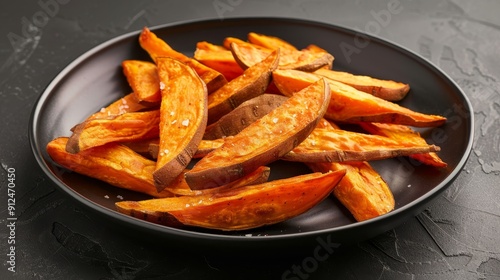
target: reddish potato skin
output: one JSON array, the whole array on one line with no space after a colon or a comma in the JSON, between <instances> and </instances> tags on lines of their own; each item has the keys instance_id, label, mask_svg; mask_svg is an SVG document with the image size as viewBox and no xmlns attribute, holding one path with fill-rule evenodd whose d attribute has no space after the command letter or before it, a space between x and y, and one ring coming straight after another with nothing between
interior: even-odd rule
<instances>
[{"instance_id":1,"label":"reddish potato skin","mask_svg":"<svg viewBox=\"0 0 500 280\"><path fill-rule=\"evenodd\" d=\"M330 92L327 84L324 80L320 80L294 95L277 108L247 127L235 136L226 138L224 144L219 148L211 152L199 161L186 175L186 180L191 189L200 189L211 188L226 184L251 172L260 166L265 165L280 158L302 142L314 129L326 111L330 97Z\"/></svg>"},{"instance_id":2,"label":"reddish potato skin","mask_svg":"<svg viewBox=\"0 0 500 280\"><path fill-rule=\"evenodd\" d=\"M222 117L216 122L208 126L207 127L203 139L208 140L213 140L235 135L252 123L276 108L282 104L287 98L285 96L273 94L264 94L244 102L232 111Z\"/></svg>"},{"instance_id":3,"label":"reddish potato skin","mask_svg":"<svg viewBox=\"0 0 500 280\"><path fill-rule=\"evenodd\" d=\"M270 173L270 168L266 166L261 166L251 173L246 176L232 182L226 185L215 188L200 190L191 190L185 181L184 173L180 174L178 178L175 182L163 190L168 191L176 195L183 196L195 196L212 194L216 194L228 191L231 189L233 189L250 185L255 185L264 183L268 181Z\"/></svg>"},{"instance_id":4,"label":"reddish potato skin","mask_svg":"<svg viewBox=\"0 0 500 280\"><path fill-rule=\"evenodd\" d=\"M216 91L209 95L208 100L208 124L214 123L226 114L230 112L242 103L264 93L270 84L272 72L276 69L279 61L279 51L276 51L252 67L247 69L243 74L227 83Z\"/></svg>"},{"instance_id":5,"label":"reddish potato skin","mask_svg":"<svg viewBox=\"0 0 500 280\"><path fill-rule=\"evenodd\" d=\"M321 53L306 50L300 51L293 51L285 49L279 49L281 58L279 62L278 69L290 69L299 70L307 72L312 72L326 66L328 67L333 64L334 57L330 54L326 52ZM272 50L260 49L250 43L242 44L234 42L230 44L231 51L235 60L242 69L246 69L254 65L272 52Z\"/></svg>"}]
</instances>

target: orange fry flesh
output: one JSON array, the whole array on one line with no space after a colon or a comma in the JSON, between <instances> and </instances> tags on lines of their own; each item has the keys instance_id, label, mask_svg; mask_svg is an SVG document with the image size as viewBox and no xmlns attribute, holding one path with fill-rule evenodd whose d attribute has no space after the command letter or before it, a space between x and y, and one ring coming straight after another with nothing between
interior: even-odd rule
<instances>
[{"instance_id":1,"label":"orange fry flesh","mask_svg":"<svg viewBox=\"0 0 500 280\"><path fill-rule=\"evenodd\" d=\"M283 156L283 159L292 161L309 162L340 162L378 160L421 153L440 151L439 147L425 143L414 144L414 145L400 143L392 139L385 137L335 129L316 128L306 139L290 152Z\"/></svg>"},{"instance_id":2,"label":"orange fry flesh","mask_svg":"<svg viewBox=\"0 0 500 280\"><path fill-rule=\"evenodd\" d=\"M162 99L160 109L161 120L158 126L160 138L159 147L159 152L157 156L157 167L153 175L157 189L160 191L167 186L184 170L194 155L201 140L207 124L207 89L203 82L192 68L175 59L164 57L166 58L159 58L157 63L159 76L161 84Z\"/></svg>"},{"instance_id":3,"label":"orange fry flesh","mask_svg":"<svg viewBox=\"0 0 500 280\"><path fill-rule=\"evenodd\" d=\"M121 98L107 106L108 107L103 107L100 111L95 113L90 116L87 120L98 119L102 119L111 118L121 114L142 111L150 108L155 106L151 106L148 104L143 104L139 103L134 93L130 93Z\"/></svg>"},{"instance_id":4,"label":"orange fry flesh","mask_svg":"<svg viewBox=\"0 0 500 280\"><path fill-rule=\"evenodd\" d=\"M314 71L324 66L332 65L334 59L333 56L328 53L324 53L307 51L292 51L284 49L280 49L280 57L278 69L290 69L301 70L309 72ZM247 44L232 43L230 47L235 59L242 68L245 69L252 66L263 59L263 58L268 56L273 50L263 49L258 48L252 44L246 43Z\"/></svg>"},{"instance_id":5,"label":"orange fry flesh","mask_svg":"<svg viewBox=\"0 0 500 280\"><path fill-rule=\"evenodd\" d=\"M394 123L414 126L419 127L433 127L442 125L446 122L446 118L438 115L430 115L417 112L388 101L381 99L342 83L327 79L332 93L328 110L325 117L334 121L355 123L360 122L371 122ZM294 70L275 70L273 73L273 82L283 94L289 96L321 78L320 76L310 73Z\"/></svg>"},{"instance_id":6,"label":"orange fry flesh","mask_svg":"<svg viewBox=\"0 0 500 280\"><path fill-rule=\"evenodd\" d=\"M230 81L238 77L243 74L244 70L240 66L235 60L230 50L225 49L221 50L211 49L199 49L197 48L194 54L194 58L198 61L207 66L219 72L225 76L228 81Z\"/></svg>"},{"instance_id":7,"label":"orange fry flesh","mask_svg":"<svg viewBox=\"0 0 500 280\"><path fill-rule=\"evenodd\" d=\"M68 138L62 137L52 140L47 146L47 151L51 158L58 164L69 170L94 178L104 181L114 186L147 194L156 197L171 197L173 194L167 191L157 192L153 179L152 173L155 168L156 163L141 156L125 146L115 143L111 143L82 151L76 154L72 154L65 151L65 148Z\"/></svg>"},{"instance_id":8,"label":"orange fry flesh","mask_svg":"<svg viewBox=\"0 0 500 280\"><path fill-rule=\"evenodd\" d=\"M413 130L407 126L391 124L373 123L360 123L360 126L367 131L373 134L387 137L408 145L425 145L426 143L425 139L421 137L419 133ZM437 167L443 168L447 166L447 163L442 160L435 152L431 152L427 153L423 153L413 154L409 156L425 164Z\"/></svg>"},{"instance_id":9,"label":"orange fry flesh","mask_svg":"<svg viewBox=\"0 0 500 280\"><path fill-rule=\"evenodd\" d=\"M328 69L317 69L314 73L325 77L351 86L361 91L369 93L377 97L390 101L399 101L403 99L410 90L410 85L390 80L383 80L367 76L360 75L356 75L346 72L336 71Z\"/></svg>"},{"instance_id":10,"label":"orange fry flesh","mask_svg":"<svg viewBox=\"0 0 500 280\"><path fill-rule=\"evenodd\" d=\"M248 41L253 44L273 50L280 48L283 49L293 51L297 51L297 48L293 45L286 41L278 37L272 36L267 35L254 32L249 32L247 36Z\"/></svg>"},{"instance_id":11,"label":"orange fry flesh","mask_svg":"<svg viewBox=\"0 0 500 280\"><path fill-rule=\"evenodd\" d=\"M322 80L306 88L287 100L283 104L260 119L248 126L235 136L226 138L224 144L219 148L213 151L199 161L186 175L186 180L192 189L200 189L214 187L236 179L252 171L259 166L265 165L278 159L305 139L323 116L329 99L329 92L327 84Z\"/></svg>"},{"instance_id":12,"label":"orange fry flesh","mask_svg":"<svg viewBox=\"0 0 500 280\"><path fill-rule=\"evenodd\" d=\"M357 221L364 221L387 213L393 210L395 206L394 198L391 190L387 184L380 175L372 168L368 162L362 162L338 163L310 163L306 164L315 172L327 172L331 170L345 170L346 174L334 189L333 194L349 211Z\"/></svg>"},{"instance_id":13,"label":"orange fry flesh","mask_svg":"<svg viewBox=\"0 0 500 280\"><path fill-rule=\"evenodd\" d=\"M126 113L107 119L92 119L84 122L78 125L74 128L73 133L69 139L66 150L71 153L78 153L79 151L113 142L123 142L132 141L157 137L159 133L160 113L158 109L151 111Z\"/></svg>"},{"instance_id":14,"label":"orange fry flesh","mask_svg":"<svg viewBox=\"0 0 500 280\"><path fill-rule=\"evenodd\" d=\"M270 83L272 71L276 69L280 56L278 51L272 53L261 61L253 66L245 70L244 74L229 82L208 96L208 123L210 124L218 120L224 115L228 113L245 101L260 95L264 93Z\"/></svg>"},{"instance_id":15,"label":"orange fry flesh","mask_svg":"<svg viewBox=\"0 0 500 280\"><path fill-rule=\"evenodd\" d=\"M161 95L159 85L159 79L157 73L156 65L153 63L145 61L133 60L124 60L122 64L123 71L126 78L136 97L140 102L157 103L161 100Z\"/></svg>"},{"instance_id":16,"label":"orange fry flesh","mask_svg":"<svg viewBox=\"0 0 500 280\"><path fill-rule=\"evenodd\" d=\"M192 67L204 82L205 82L208 92L214 91L227 82L225 78L222 74L175 50L163 40L159 38L145 26L142 31L139 37L139 42L142 48L148 52L151 57L155 62L160 57L170 57L181 61Z\"/></svg>"},{"instance_id":17,"label":"orange fry flesh","mask_svg":"<svg viewBox=\"0 0 500 280\"><path fill-rule=\"evenodd\" d=\"M344 170L333 172L323 173L313 173L269 182L261 184L241 187L217 194L210 194L195 196L188 196L140 201L126 201L115 203L119 212L155 223L170 225L180 223L186 225L223 230L238 230L249 229L265 225L277 223L301 214L310 209L328 196L345 174Z\"/></svg>"}]
</instances>

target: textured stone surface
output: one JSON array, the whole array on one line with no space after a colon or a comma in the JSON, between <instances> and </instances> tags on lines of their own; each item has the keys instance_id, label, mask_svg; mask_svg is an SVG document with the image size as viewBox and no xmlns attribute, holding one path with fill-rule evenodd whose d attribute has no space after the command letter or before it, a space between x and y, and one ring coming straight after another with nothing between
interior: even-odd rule
<instances>
[{"instance_id":1,"label":"textured stone surface","mask_svg":"<svg viewBox=\"0 0 500 280\"><path fill-rule=\"evenodd\" d=\"M500 279L500 182L500 97L498 80L500 76L500 2L491 0L467 1L463 0L447 1L386 0L368 1L286 0L264 1L242 0L176 1L75 1L5 1L0 10L0 111L2 119L0 145L0 219L2 226L0 230L0 279L33 279L281 279L401 279ZM32 155L27 134L30 113L38 96L55 75L80 54L106 40L143 27L185 20L247 16L273 16L309 19L327 22L365 31L377 13L388 8L388 3L398 4L397 12L385 21L382 28L369 30L374 34L413 50L438 66L460 85L472 102L475 113L475 140L471 156L456 181L420 214L400 226L377 237L346 248L340 248L316 266L310 266L309 272L285 273L307 263L307 255L270 260L243 261L241 255L225 258L196 254L185 255L169 252L168 246L155 246L119 232L89 210L78 205L55 188L41 171ZM16 168L16 274L7 270L8 238L6 205L7 197L7 176L9 168Z\"/></svg>"}]
</instances>

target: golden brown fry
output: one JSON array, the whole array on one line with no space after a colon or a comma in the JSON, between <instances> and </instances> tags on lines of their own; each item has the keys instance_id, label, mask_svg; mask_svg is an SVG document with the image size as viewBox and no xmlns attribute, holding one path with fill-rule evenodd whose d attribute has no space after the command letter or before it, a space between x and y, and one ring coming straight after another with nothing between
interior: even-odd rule
<instances>
[{"instance_id":1,"label":"golden brown fry","mask_svg":"<svg viewBox=\"0 0 500 280\"><path fill-rule=\"evenodd\" d=\"M201 42L197 42L196 47L197 50L217 51L226 51L229 50L222 46L213 44L209 42L205 41L199 41Z\"/></svg>"},{"instance_id":2,"label":"golden brown fry","mask_svg":"<svg viewBox=\"0 0 500 280\"><path fill-rule=\"evenodd\" d=\"M333 163L316 162L318 163L308 163L308 165L314 172L325 172L339 170L345 170L346 174L336 187L334 188L333 193L338 200L347 208L357 221L362 221L377 217L393 210L395 206L394 198L391 190L381 176L367 162Z\"/></svg>"},{"instance_id":3,"label":"golden brown fry","mask_svg":"<svg viewBox=\"0 0 500 280\"><path fill-rule=\"evenodd\" d=\"M100 111L93 114L86 120L98 119L102 119L113 118L119 115L126 113L138 112L143 110L150 109L156 107L149 104L143 104L139 103L134 93L131 93L119 99L106 107L103 107Z\"/></svg>"},{"instance_id":4,"label":"golden brown fry","mask_svg":"<svg viewBox=\"0 0 500 280\"><path fill-rule=\"evenodd\" d=\"M219 72L224 75L228 82L243 74L244 70L240 66L235 60L230 50L225 49L221 50L207 49L196 49L194 56L195 59L205 65Z\"/></svg>"},{"instance_id":5,"label":"golden brown fry","mask_svg":"<svg viewBox=\"0 0 500 280\"><path fill-rule=\"evenodd\" d=\"M350 86L326 78L329 84L331 92L331 99L328 110L325 117L334 121L355 123L360 122L373 122L394 123L422 127L440 126L446 122L446 118L438 115L430 115L417 112L358 90ZM275 70L273 73L273 82L284 95L290 96L313 82L317 81L323 77L310 73L294 70Z\"/></svg>"},{"instance_id":6,"label":"golden brown fry","mask_svg":"<svg viewBox=\"0 0 500 280\"><path fill-rule=\"evenodd\" d=\"M122 66L124 74L138 101L143 102L155 104L159 103L161 99L161 94L159 86L159 79L157 73L156 65L150 62L137 60L126 60L122 62Z\"/></svg>"},{"instance_id":7,"label":"golden brown fry","mask_svg":"<svg viewBox=\"0 0 500 280\"><path fill-rule=\"evenodd\" d=\"M424 145L428 143L421 137L419 133L413 130L407 126L392 124L372 123L360 123L361 127L367 131L373 134L388 137L391 139L395 140L402 144L409 145ZM447 163L442 160L435 152L428 152L430 153L414 154L408 156L415 159L425 164L437 167L443 168L447 166Z\"/></svg>"},{"instance_id":8,"label":"golden brown fry","mask_svg":"<svg viewBox=\"0 0 500 280\"><path fill-rule=\"evenodd\" d=\"M156 163L141 156L125 146L117 143L112 143L88 149L75 154L67 153L65 149L68 138L62 137L52 140L47 146L47 151L50 157L58 164L67 169L78 173L84 175L101 180L117 187L147 194L156 197L169 197L173 195L170 191L166 191L157 192L156 188L154 185L152 173L154 171Z\"/></svg>"},{"instance_id":9,"label":"golden brown fry","mask_svg":"<svg viewBox=\"0 0 500 280\"><path fill-rule=\"evenodd\" d=\"M171 226L185 225L222 230L244 230L277 223L304 213L327 197L344 175L346 171L342 170L323 174L319 173L313 173L265 183L256 185L242 187L216 194L210 194L195 196L188 196L140 201L126 201L115 203L119 212L155 223Z\"/></svg>"},{"instance_id":10,"label":"golden brown fry","mask_svg":"<svg viewBox=\"0 0 500 280\"><path fill-rule=\"evenodd\" d=\"M415 144L403 144L383 136L365 134L342 130L336 130L321 128L315 128L309 136L293 150L283 156L282 158L289 161L310 162L341 162L378 160L421 153L440 151L439 147L425 143Z\"/></svg>"},{"instance_id":11,"label":"golden brown fry","mask_svg":"<svg viewBox=\"0 0 500 280\"><path fill-rule=\"evenodd\" d=\"M122 61L123 71L133 92L91 116L84 122L74 127L72 138L57 138L47 145L47 151L54 161L70 170L105 181L112 185L162 198L136 202L126 201L115 204L119 212L169 226L192 226L223 230L243 230L280 222L309 210L332 192L359 222L393 211L395 205L394 198L389 187L367 161L407 155L437 167L446 167L445 163L434 153L440 148L429 144L408 126L438 126L447 121L445 117L418 113L375 96L380 96L390 100L401 100L410 88L406 84L331 70L334 57L319 46L310 45L301 51L281 38L249 32L248 42L228 36L221 47L204 41L197 42L194 59L175 50L145 27L139 37L139 43L156 63L134 60ZM315 173L269 182L270 169L264 165L279 159L305 162ZM335 121L360 124L376 136L340 130L322 117ZM192 158L201 158L191 170L185 169ZM137 153L150 155L156 162L141 156ZM270 95L263 92L271 92L288 96Z\"/></svg>"},{"instance_id":12,"label":"golden brown fry","mask_svg":"<svg viewBox=\"0 0 500 280\"><path fill-rule=\"evenodd\" d=\"M156 62L159 57L170 57L181 61L192 67L205 83L208 91L210 93L216 90L226 83L228 82L222 74L183 54L175 50L163 40L159 38L145 26L142 31L139 37L139 42L142 48L148 52L152 59Z\"/></svg>"},{"instance_id":13,"label":"golden brown fry","mask_svg":"<svg viewBox=\"0 0 500 280\"><path fill-rule=\"evenodd\" d=\"M395 206L395 202L392 191L377 171L373 169L369 163L365 161L359 161L357 162L343 162L339 163L335 162L330 163L322 162L314 162L306 163L309 168L316 172L324 172L340 170L345 170L346 174L334 189L333 194L350 212L357 221L362 221L376 217L387 213L393 210ZM329 129L340 129L337 125L329 122L323 119L316 128Z\"/></svg>"},{"instance_id":14,"label":"golden brown fry","mask_svg":"<svg viewBox=\"0 0 500 280\"><path fill-rule=\"evenodd\" d=\"M249 42L255 45L263 47L268 49L273 50L280 48L285 50L296 51L297 51L297 48L293 45L286 41L278 37L261 34L253 32L249 32L247 36Z\"/></svg>"},{"instance_id":15,"label":"golden brown fry","mask_svg":"<svg viewBox=\"0 0 500 280\"><path fill-rule=\"evenodd\" d=\"M406 96L410 89L410 85L390 80L383 80L367 76L359 75L354 75L348 72L336 71L329 69L317 69L314 73L325 77L351 86L359 90L389 101L400 101Z\"/></svg>"},{"instance_id":16,"label":"golden brown fry","mask_svg":"<svg viewBox=\"0 0 500 280\"><path fill-rule=\"evenodd\" d=\"M83 150L113 142L126 142L153 138L158 136L159 132L158 124L160 123L160 113L158 109L152 111L125 113L112 118L102 119L92 119L84 122L74 127L73 132L67 143L66 151L70 153L77 153Z\"/></svg>"},{"instance_id":17,"label":"golden brown fry","mask_svg":"<svg viewBox=\"0 0 500 280\"><path fill-rule=\"evenodd\" d=\"M193 69L179 61L174 59L165 57L157 60L158 73L161 83L162 99L160 108L161 120L159 124L160 136L159 151L157 159L157 167L153 175L157 189L161 191L173 181L186 167L195 153L204 133L207 123L207 90L205 85Z\"/></svg>"}]
</instances>

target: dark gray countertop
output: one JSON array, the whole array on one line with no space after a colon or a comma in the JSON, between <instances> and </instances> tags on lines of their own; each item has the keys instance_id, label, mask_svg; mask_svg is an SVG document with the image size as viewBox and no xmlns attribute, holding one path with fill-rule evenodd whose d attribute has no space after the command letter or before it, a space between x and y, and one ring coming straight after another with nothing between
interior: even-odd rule
<instances>
[{"instance_id":1,"label":"dark gray countertop","mask_svg":"<svg viewBox=\"0 0 500 280\"><path fill-rule=\"evenodd\" d=\"M279 0L273 1L233 0L186 1L101 1L41 0L3 2L0 12L0 112L2 120L0 146L0 217L2 224L0 231L0 279L125 279L282 279L385 279L500 279L500 180L500 98L498 80L500 76L500 2L491 0L469 1L462 0L418 1L414 0L336 1ZM270 259L247 257L252 261L244 262L244 253L223 258L190 250L188 254L169 250L168 246L127 233L66 196L43 174L32 154L27 133L30 114L37 98L52 79L70 62L89 49L113 37L149 26L187 20L249 16L272 16L308 19L364 30L376 12L387 9L389 3L398 4L398 11L373 33L420 54L442 69L463 89L473 105L475 114L475 140L470 158L455 182L427 206L423 212L399 226L370 240L336 249L328 258L307 269L297 270L311 255L313 250L294 256ZM15 170L16 180L15 210L18 218L15 230L15 274L9 271L10 228L7 218L8 175ZM34 23L39 29L30 28Z\"/></svg>"}]
</instances>

